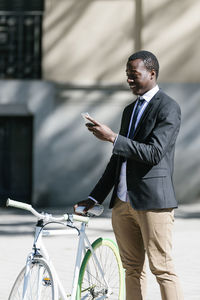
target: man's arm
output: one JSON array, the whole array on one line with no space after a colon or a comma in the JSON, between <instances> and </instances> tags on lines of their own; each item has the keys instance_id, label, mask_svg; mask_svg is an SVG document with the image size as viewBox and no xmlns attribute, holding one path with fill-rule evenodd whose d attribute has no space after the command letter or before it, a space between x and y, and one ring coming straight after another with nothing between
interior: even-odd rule
<instances>
[{"instance_id":1,"label":"man's arm","mask_svg":"<svg viewBox=\"0 0 200 300\"><path fill-rule=\"evenodd\" d=\"M148 139L145 143L139 142L128 138L120 134L117 136L110 128L105 125L101 124L93 119L89 119L96 125L89 129L98 139L108 141L114 143L113 154L122 156L127 159L133 159L144 163L152 166L158 164L166 152L170 143L174 143L178 134L180 128L181 118L181 113L179 105L175 101L171 100L170 101L166 101L165 105L162 106L157 114L156 118L156 123ZM125 114L123 114L123 118L125 118Z\"/></svg>"},{"instance_id":2,"label":"man's arm","mask_svg":"<svg viewBox=\"0 0 200 300\"><path fill-rule=\"evenodd\" d=\"M158 164L165 154L170 144L174 144L180 128L181 114L179 106L173 101L170 105L169 102L158 112L155 126L152 131L148 139L145 143L141 143L137 141L129 139L121 135L119 135L114 145L113 152L115 154L120 155L128 159L133 159L153 166L154 165Z\"/></svg>"},{"instance_id":3,"label":"man's arm","mask_svg":"<svg viewBox=\"0 0 200 300\"><path fill-rule=\"evenodd\" d=\"M98 203L102 203L110 192L113 187L115 183L116 174L117 168L117 156L113 154L102 176L90 194L91 197L98 201Z\"/></svg>"},{"instance_id":4,"label":"man's arm","mask_svg":"<svg viewBox=\"0 0 200 300\"><path fill-rule=\"evenodd\" d=\"M88 199L83 200L74 205L74 212L78 206L85 206L85 208L84 212L86 212L95 205L95 201L91 198L94 198L98 203L102 203L113 187L115 182L115 178L117 163L117 157L116 155L112 155L110 160L102 176L90 194Z\"/></svg>"}]
</instances>

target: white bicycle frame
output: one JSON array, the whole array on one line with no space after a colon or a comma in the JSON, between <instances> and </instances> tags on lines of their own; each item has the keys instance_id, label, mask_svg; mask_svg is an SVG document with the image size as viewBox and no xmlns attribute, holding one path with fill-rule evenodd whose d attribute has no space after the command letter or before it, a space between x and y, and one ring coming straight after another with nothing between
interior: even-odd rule
<instances>
[{"instance_id":1,"label":"white bicycle frame","mask_svg":"<svg viewBox=\"0 0 200 300\"><path fill-rule=\"evenodd\" d=\"M109 291L110 290L107 282L104 277L104 273L94 251L88 238L85 232L86 225L90 218L71 215L70 216L73 220L73 216L77 221L81 222L81 227L79 230L79 239L75 265L70 299L69 299L59 278L55 268L43 243L42 238L43 236L47 236L70 235L74 234L77 229L76 227L71 229L67 228L63 230L64 229L45 229L41 226L36 226L35 234L34 238L33 251L28 255L26 263L25 274L23 288L23 300L26 300L27 293L28 283L30 272L31 262L34 256L39 254L43 257L48 264L52 272L55 281L58 288L59 294L62 300L76 300L76 296L78 285L78 281L81 264L82 258L89 248L91 252L104 281L104 282ZM29 209L25 208L30 211L36 216L35 210L29 205ZM108 295L106 296L102 296L97 299L99 300L107 299ZM37 213L39 217L43 216L44 220L45 216L41 214ZM39 298L39 290L37 300L44 300ZM39 273L39 278L36 280L41 280ZM13 200L9 200L10 202Z\"/></svg>"}]
</instances>

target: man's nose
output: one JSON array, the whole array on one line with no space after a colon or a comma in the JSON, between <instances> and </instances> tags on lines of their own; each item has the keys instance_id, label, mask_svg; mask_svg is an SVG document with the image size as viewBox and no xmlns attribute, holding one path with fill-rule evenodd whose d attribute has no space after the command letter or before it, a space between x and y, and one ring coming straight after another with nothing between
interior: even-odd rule
<instances>
[{"instance_id":1,"label":"man's nose","mask_svg":"<svg viewBox=\"0 0 200 300\"><path fill-rule=\"evenodd\" d=\"M127 78L127 82L130 83L134 82L134 80L130 78Z\"/></svg>"}]
</instances>

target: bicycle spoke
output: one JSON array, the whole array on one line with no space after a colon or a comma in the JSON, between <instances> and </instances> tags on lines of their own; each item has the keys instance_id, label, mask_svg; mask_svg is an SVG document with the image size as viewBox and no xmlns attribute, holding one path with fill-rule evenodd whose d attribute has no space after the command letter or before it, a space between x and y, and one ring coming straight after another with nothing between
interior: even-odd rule
<instances>
[{"instance_id":1,"label":"bicycle spoke","mask_svg":"<svg viewBox=\"0 0 200 300\"><path fill-rule=\"evenodd\" d=\"M29 300L36 300L34 299L41 300L53 300L54 298L54 286L51 272L48 266L42 259L38 259L31 264L30 269L28 276L27 282L26 299ZM9 297L9 300L21 300L22 298L23 288L24 282L25 268L24 268L18 277L12 289L11 293Z\"/></svg>"},{"instance_id":2,"label":"bicycle spoke","mask_svg":"<svg viewBox=\"0 0 200 300\"><path fill-rule=\"evenodd\" d=\"M85 257L81 269L79 281L79 286L80 290L77 294L81 297L77 296L77 300L90 299L106 299L108 298L112 300L123 299L122 292L123 279L121 262L118 255L117 256L118 251L110 240L99 239L94 246L95 255L101 268L100 270L93 256L89 250Z\"/></svg>"}]
</instances>

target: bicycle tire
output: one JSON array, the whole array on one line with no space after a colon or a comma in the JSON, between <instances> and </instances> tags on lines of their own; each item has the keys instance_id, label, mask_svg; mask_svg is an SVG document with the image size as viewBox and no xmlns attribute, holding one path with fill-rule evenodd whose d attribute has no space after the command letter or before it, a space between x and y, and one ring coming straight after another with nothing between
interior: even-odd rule
<instances>
[{"instance_id":1,"label":"bicycle tire","mask_svg":"<svg viewBox=\"0 0 200 300\"><path fill-rule=\"evenodd\" d=\"M94 260L94 258L90 250L87 251L83 259L79 274L78 287L77 291L76 300L91 299L105 299L120 300L124 300L124 272L121 261L118 249L116 245L113 241L109 239L99 238L93 242L92 247L95 253L104 273L105 278L109 286L109 290L105 285L104 281L100 272Z\"/></svg>"},{"instance_id":2,"label":"bicycle tire","mask_svg":"<svg viewBox=\"0 0 200 300\"><path fill-rule=\"evenodd\" d=\"M30 269L30 271L27 289L27 295L26 299L29 300L36 299L40 298L38 299L52 300L56 300L58 299L57 288L50 268L47 262L42 258L33 258L31 262ZM16 279L14 284L11 290L8 300L22 300L24 279L26 267L24 267L21 271ZM38 278L40 276L41 276L41 280L39 283ZM38 290L40 294L38 295ZM39 272L41 272L40 274L39 276Z\"/></svg>"}]
</instances>

